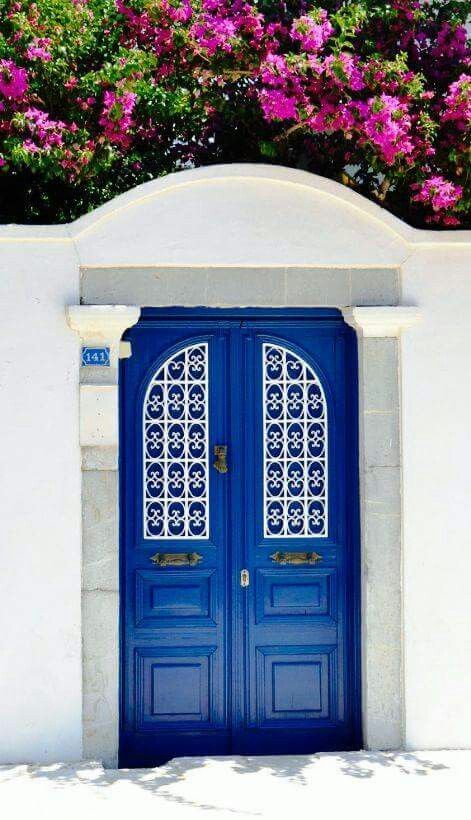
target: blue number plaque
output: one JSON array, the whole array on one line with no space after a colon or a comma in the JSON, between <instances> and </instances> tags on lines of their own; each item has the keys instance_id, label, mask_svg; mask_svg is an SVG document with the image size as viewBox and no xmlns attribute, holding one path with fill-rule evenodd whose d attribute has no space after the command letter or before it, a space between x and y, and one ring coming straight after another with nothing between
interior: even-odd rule
<instances>
[{"instance_id":1,"label":"blue number plaque","mask_svg":"<svg viewBox=\"0 0 471 820\"><path fill-rule=\"evenodd\" d=\"M84 346L82 349L81 365L85 367L96 366L101 366L110 367L110 347L88 347Z\"/></svg>"}]
</instances>

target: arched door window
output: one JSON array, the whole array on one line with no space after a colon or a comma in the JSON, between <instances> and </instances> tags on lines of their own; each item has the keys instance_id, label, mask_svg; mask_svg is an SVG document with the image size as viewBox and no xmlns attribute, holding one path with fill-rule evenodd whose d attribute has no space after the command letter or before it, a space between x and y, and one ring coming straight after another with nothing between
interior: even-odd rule
<instances>
[{"instance_id":1,"label":"arched door window","mask_svg":"<svg viewBox=\"0 0 471 820\"><path fill-rule=\"evenodd\" d=\"M185 347L167 358L151 379L145 395L143 411L143 424L144 538L149 539L205 539L209 537L208 422L208 346L205 341Z\"/></svg>"},{"instance_id":2,"label":"arched door window","mask_svg":"<svg viewBox=\"0 0 471 820\"><path fill-rule=\"evenodd\" d=\"M279 344L263 343L263 418L264 482L264 534L266 538L324 537L328 536L328 423L326 401L322 384L311 366L298 354Z\"/></svg>"}]
</instances>

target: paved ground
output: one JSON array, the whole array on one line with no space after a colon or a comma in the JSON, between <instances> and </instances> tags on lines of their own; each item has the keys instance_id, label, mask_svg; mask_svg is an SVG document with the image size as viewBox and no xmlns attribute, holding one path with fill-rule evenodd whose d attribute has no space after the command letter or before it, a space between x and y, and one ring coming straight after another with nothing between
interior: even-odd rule
<instances>
[{"instance_id":1,"label":"paved ground","mask_svg":"<svg viewBox=\"0 0 471 820\"><path fill-rule=\"evenodd\" d=\"M98 764L86 762L73 765L21 766L0 766L0 817L4 820L57 820L95 820L115 820L124 816L130 820L240 820L286 818L290 820L315 820L319 818L355 820L405 818L452 820L471 817L471 751L424 752L409 753L343 753L279 757L188 758L172 761L162 768L142 770L105 770Z\"/></svg>"}]
</instances>

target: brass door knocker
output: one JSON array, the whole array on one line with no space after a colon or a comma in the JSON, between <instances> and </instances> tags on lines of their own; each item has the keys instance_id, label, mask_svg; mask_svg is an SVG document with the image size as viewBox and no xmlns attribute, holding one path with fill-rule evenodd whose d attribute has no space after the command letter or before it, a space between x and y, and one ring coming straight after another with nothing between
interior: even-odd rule
<instances>
[{"instance_id":1,"label":"brass door knocker","mask_svg":"<svg viewBox=\"0 0 471 820\"><path fill-rule=\"evenodd\" d=\"M216 458L213 464L214 467L219 473L224 474L228 472L227 457L227 449L228 449L226 445L214 445L214 454Z\"/></svg>"}]
</instances>

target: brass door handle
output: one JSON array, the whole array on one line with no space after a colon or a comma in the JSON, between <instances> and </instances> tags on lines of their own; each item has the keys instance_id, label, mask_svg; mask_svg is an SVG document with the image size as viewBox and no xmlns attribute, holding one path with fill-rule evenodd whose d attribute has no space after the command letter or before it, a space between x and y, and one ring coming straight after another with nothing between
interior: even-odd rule
<instances>
[{"instance_id":1,"label":"brass door handle","mask_svg":"<svg viewBox=\"0 0 471 820\"><path fill-rule=\"evenodd\" d=\"M286 552L278 551L270 555L271 560L282 565L298 565L307 564L311 565L316 564L322 560L322 556L315 552Z\"/></svg>"},{"instance_id":2,"label":"brass door handle","mask_svg":"<svg viewBox=\"0 0 471 820\"><path fill-rule=\"evenodd\" d=\"M214 454L216 458L213 464L214 467L219 473L224 474L228 472L227 457L227 445L214 445Z\"/></svg>"},{"instance_id":3,"label":"brass door handle","mask_svg":"<svg viewBox=\"0 0 471 820\"><path fill-rule=\"evenodd\" d=\"M202 556L196 552L190 553L158 553L158 552L149 558L157 567L193 566L202 561Z\"/></svg>"}]
</instances>

